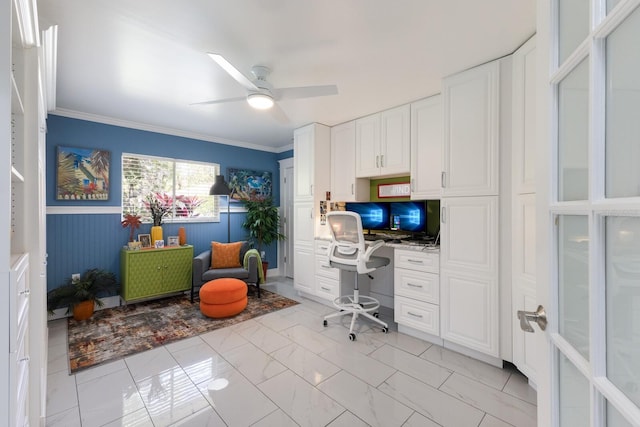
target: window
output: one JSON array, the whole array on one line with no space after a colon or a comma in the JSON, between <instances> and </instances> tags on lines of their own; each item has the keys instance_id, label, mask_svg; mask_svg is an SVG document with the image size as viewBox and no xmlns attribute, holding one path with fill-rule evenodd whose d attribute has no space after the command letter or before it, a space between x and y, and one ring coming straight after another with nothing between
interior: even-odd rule
<instances>
[{"instance_id":1,"label":"window","mask_svg":"<svg viewBox=\"0 0 640 427\"><path fill-rule=\"evenodd\" d=\"M209 196L209 190L220 170L219 164L165 158L123 153L122 158L122 215L129 214L139 214L143 222L152 222L148 201L150 196L158 199L159 203L167 207L168 213L163 217L163 222L170 222L219 221L219 197Z\"/></svg>"}]
</instances>

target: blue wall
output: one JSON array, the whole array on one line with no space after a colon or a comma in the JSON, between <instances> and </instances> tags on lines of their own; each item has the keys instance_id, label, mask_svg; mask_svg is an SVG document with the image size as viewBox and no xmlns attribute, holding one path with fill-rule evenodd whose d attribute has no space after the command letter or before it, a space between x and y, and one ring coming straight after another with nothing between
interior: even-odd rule
<instances>
[{"instance_id":1,"label":"blue wall","mask_svg":"<svg viewBox=\"0 0 640 427\"><path fill-rule=\"evenodd\" d=\"M279 175L278 160L292 156L292 151L278 154L192 139L49 115L47 122L47 159L46 192L47 206L84 207L121 207L121 156L123 152L219 163L224 176L228 167L271 171L273 175L273 196L275 204L279 203ZM119 251L128 241L129 230L121 227L119 213L65 214L47 214L48 290L58 287L74 273L81 273L90 268L102 268L120 275ZM59 145L106 149L111 151L110 182L110 194L108 201L55 201L56 169L56 149ZM220 223L163 223L164 236L177 235L178 226L185 226L188 243L193 245L196 254L208 249L212 240L227 241L227 225L226 210L222 209ZM242 240L248 236L241 226L245 213L231 211L231 241ZM266 251L266 258L270 263L270 268L277 268L277 246L273 243ZM149 233L150 224L143 224L135 233Z\"/></svg>"}]
</instances>

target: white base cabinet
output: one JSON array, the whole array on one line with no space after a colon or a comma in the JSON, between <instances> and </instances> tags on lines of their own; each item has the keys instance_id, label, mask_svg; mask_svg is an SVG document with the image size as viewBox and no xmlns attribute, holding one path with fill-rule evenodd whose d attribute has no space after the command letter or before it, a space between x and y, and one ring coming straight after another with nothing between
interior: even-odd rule
<instances>
[{"instance_id":1,"label":"white base cabinet","mask_svg":"<svg viewBox=\"0 0 640 427\"><path fill-rule=\"evenodd\" d=\"M498 250L499 198L495 196L476 197L442 198L441 203L441 268L440 272L441 288L441 337L446 340L494 357L499 357L499 287Z\"/></svg>"},{"instance_id":2,"label":"white base cabinet","mask_svg":"<svg viewBox=\"0 0 640 427\"><path fill-rule=\"evenodd\" d=\"M394 319L399 325L410 327L416 330L436 336L440 335L440 298L439 257L438 253L427 253L410 250L404 250L396 248L394 252Z\"/></svg>"}]
</instances>

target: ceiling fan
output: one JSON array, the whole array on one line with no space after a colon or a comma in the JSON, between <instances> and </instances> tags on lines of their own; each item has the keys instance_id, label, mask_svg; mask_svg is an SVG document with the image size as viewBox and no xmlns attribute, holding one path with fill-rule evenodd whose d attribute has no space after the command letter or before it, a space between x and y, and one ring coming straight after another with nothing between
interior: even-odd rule
<instances>
[{"instance_id":1,"label":"ceiling fan","mask_svg":"<svg viewBox=\"0 0 640 427\"><path fill-rule=\"evenodd\" d=\"M245 100L254 108L259 109L269 109L273 107L275 102L284 99L296 99L322 96L335 95L339 93L336 85L309 86L302 87L274 88L266 79L271 71L268 67L259 65L253 66L251 72L254 76L253 81L249 79L230 63L221 55L211 53L207 54L235 80L243 86L247 91L247 95L243 97L229 98L196 103L191 105L215 104Z\"/></svg>"}]
</instances>

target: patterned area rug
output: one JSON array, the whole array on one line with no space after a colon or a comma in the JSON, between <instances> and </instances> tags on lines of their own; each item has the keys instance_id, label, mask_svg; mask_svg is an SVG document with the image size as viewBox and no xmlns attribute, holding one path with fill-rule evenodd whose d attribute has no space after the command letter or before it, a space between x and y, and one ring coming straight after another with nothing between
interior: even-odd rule
<instances>
[{"instance_id":1,"label":"patterned area rug","mask_svg":"<svg viewBox=\"0 0 640 427\"><path fill-rule=\"evenodd\" d=\"M72 318L68 319L69 366L72 373L162 345L224 327L297 304L297 302L266 290L261 290L261 298L257 298L255 292L249 294L247 308L241 313L231 318L213 319L203 316L199 309L198 301L192 304L187 296L178 296L97 311L90 319L83 321L76 321Z\"/></svg>"}]
</instances>

